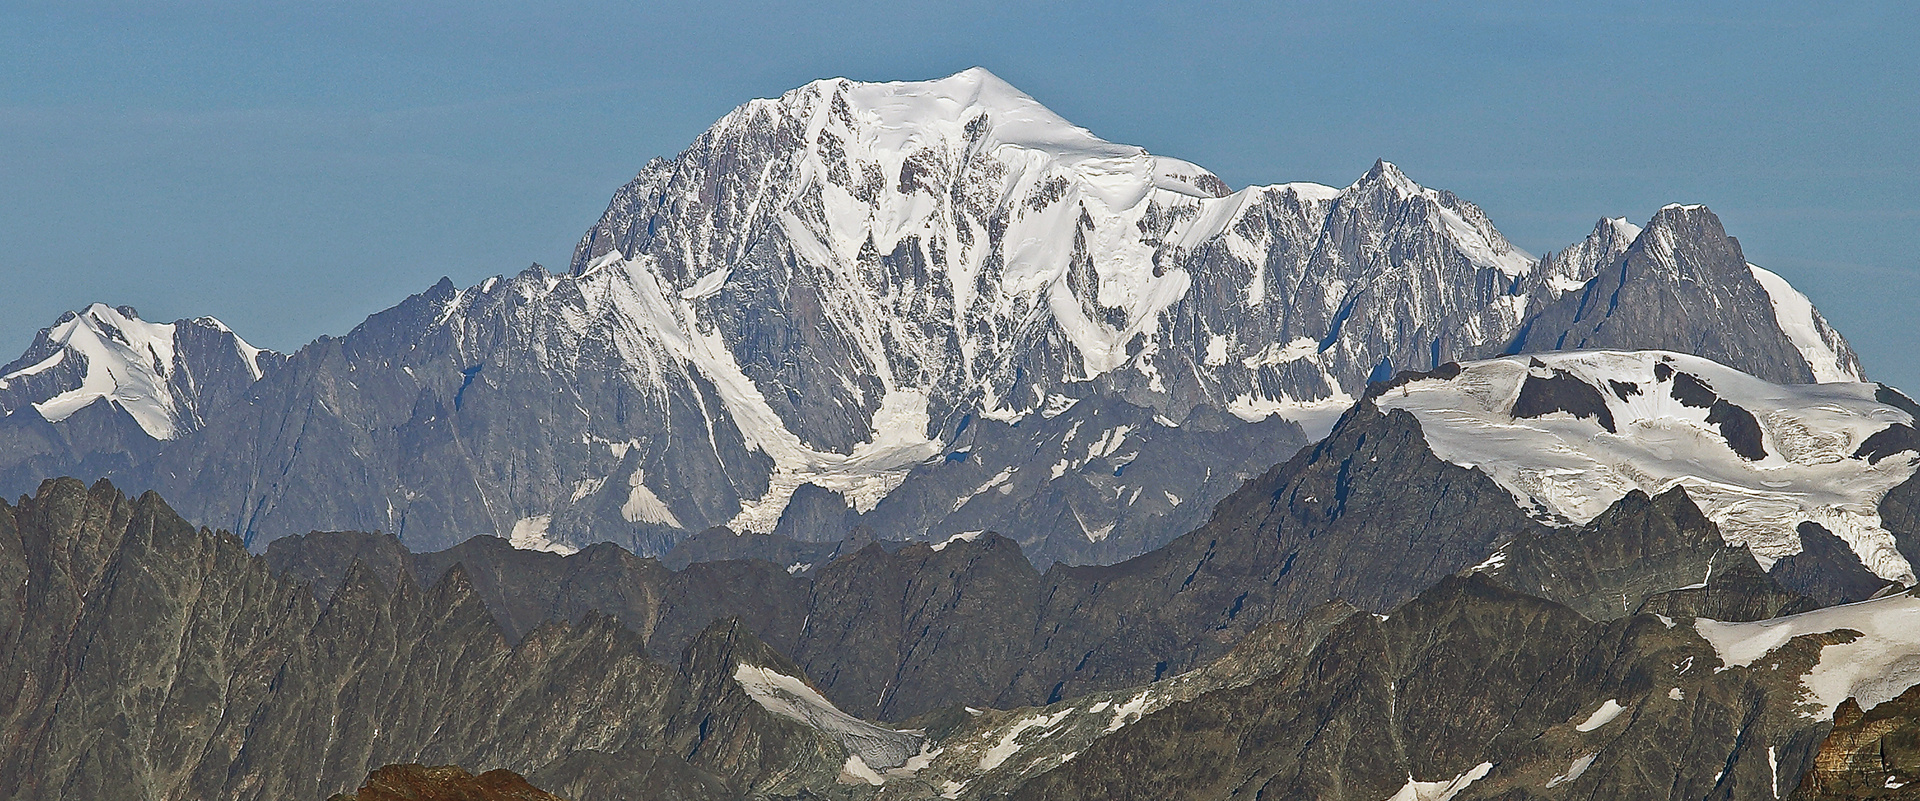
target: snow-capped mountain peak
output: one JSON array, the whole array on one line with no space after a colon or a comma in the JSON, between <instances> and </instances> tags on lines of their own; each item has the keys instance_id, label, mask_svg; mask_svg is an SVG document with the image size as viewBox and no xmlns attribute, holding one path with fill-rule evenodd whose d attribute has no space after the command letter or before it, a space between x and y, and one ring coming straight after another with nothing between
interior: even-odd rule
<instances>
[{"instance_id":1,"label":"snow-capped mountain peak","mask_svg":"<svg viewBox=\"0 0 1920 801\"><path fill-rule=\"evenodd\" d=\"M1450 192L1428 188L1415 183L1393 163L1380 158L1363 177L1342 191L1340 203L1382 210L1414 201L1423 202L1414 208L1427 212L1435 231L1456 245L1476 266L1496 269L1510 278L1528 274L1537 263L1536 258L1509 243L1480 209L1459 199Z\"/></svg>"},{"instance_id":2,"label":"snow-capped mountain peak","mask_svg":"<svg viewBox=\"0 0 1920 801\"><path fill-rule=\"evenodd\" d=\"M1346 188L1348 192L1360 191L1372 186L1383 187L1402 198L1407 198L1425 194L1427 190L1409 179L1397 165L1384 159L1376 159L1375 163L1362 177Z\"/></svg>"},{"instance_id":3,"label":"snow-capped mountain peak","mask_svg":"<svg viewBox=\"0 0 1920 801\"><path fill-rule=\"evenodd\" d=\"M41 362L5 376L11 379L38 372L70 357L85 361L84 377L79 385L32 405L47 421L58 422L102 397L121 405L154 439L173 439L178 427L176 407L167 379L174 356L174 325L141 321L131 307L112 308L96 302L80 312L67 314L49 330L49 339L60 348Z\"/></svg>"},{"instance_id":4,"label":"snow-capped mountain peak","mask_svg":"<svg viewBox=\"0 0 1920 801\"><path fill-rule=\"evenodd\" d=\"M1604 221L1581 256L1538 260L1506 241L1481 209L1448 191L1424 187L1384 159L1342 189L1308 182L1230 188L1201 167L1102 139L977 68L928 82L864 83L835 77L736 107L674 157L652 160L616 194L560 276L539 269L460 290L448 281L368 321L338 353L317 347L300 376L343 370L330 385L361 397L351 403L294 403L313 389L274 381L259 391L362 439L340 453L306 459L292 423L204 437L209 453L228 441L272 440L271 447L229 457L299 462L305 477L266 488L238 479L193 491L235 529L271 539L289 526L379 529L442 545L484 530L575 547L613 537L650 553L709 525L837 538L854 517L911 537L1002 527L1048 503L1050 520L1028 526L1023 545L1069 530L1042 558L1119 559L1164 540L1249 475L1327 428L1375 378L1514 351L1576 348L1574 337L1619 336L1622 348L1694 348L1654 338L1670 330L1725 347L1707 355L1756 373L1793 347L1775 331L1771 350L1746 344L1775 326L1755 277L1701 287L1681 305L1640 298L1611 318L1610 294L1673 295L1661 269L1600 275L1638 254L1629 223ZM1704 254L1718 271L1732 247L1704 212L1668 211L1700 218L1673 231L1677 254ZM1154 464L1189 459L1234 444L1197 471ZM1706 311L1758 310L1765 319L1724 321ZM227 428L269 426L268 417L250 417Z\"/></svg>"},{"instance_id":5,"label":"snow-capped mountain peak","mask_svg":"<svg viewBox=\"0 0 1920 801\"><path fill-rule=\"evenodd\" d=\"M38 336L25 355L0 371L0 413L10 414L29 407L48 422L62 422L86 407L102 400L125 411L150 437L168 441L197 426L210 401L209 394L231 394L216 384L251 383L283 357L248 344L217 319L209 317L165 323L145 322L132 307L94 303L82 310L67 312Z\"/></svg>"},{"instance_id":6,"label":"snow-capped mountain peak","mask_svg":"<svg viewBox=\"0 0 1920 801\"><path fill-rule=\"evenodd\" d=\"M1424 187L1384 158L1342 189L1304 182L1232 190L1203 168L1098 138L981 68L930 81L871 83L832 78L736 108L674 159L653 161L619 193L577 248L572 269L588 298L629 298L603 307L618 317L619 354L650 387L682 382L715 387L730 423L776 466L768 489L747 481L739 513L705 520L761 530L773 525L798 485L832 488L860 512L890 493L904 474L979 417L1010 425L1099 393L1112 393L1175 428L1195 415L1226 413L1248 423L1283 417L1316 436L1372 379L1511 351L1556 349L1560 331L1584 318L1535 326L1531 320L1576 295L1647 236L1625 219L1602 220L1585 242L1542 260L1508 242L1482 210L1451 192ZM1705 209L1673 209L1655 215L1681 225L1668 233L1687 255L1703 251L1689 237L1725 238ZM1660 324L1611 325L1629 338L1682 321L1695 307L1678 305ZM682 506L676 519L702 517Z\"/></svg>"}]
</instances>

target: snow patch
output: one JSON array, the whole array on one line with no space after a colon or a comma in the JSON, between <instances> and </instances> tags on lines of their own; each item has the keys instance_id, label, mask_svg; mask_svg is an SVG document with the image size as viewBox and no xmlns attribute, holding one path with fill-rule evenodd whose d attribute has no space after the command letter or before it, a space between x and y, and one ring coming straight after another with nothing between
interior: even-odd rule
<instances>
[{"instance_id":1,"label":"snow patch","mask_svg":"<svg viewBox=\"0 0 1920 801\"><path fill-rule=\"evenodd\" d=\"M1295 401L1289 398L1271 399L1247 393L1234 398L1228 405L1228 412L1246 422L1258 422L1272 416L1278 416L1301 427L1310 442L1322 439L1330 432L1339 419L1353 404L1353 397L1337 390L1335 397L1311 401Z\"/></svg>"},{"instance_id":2,"label":"snow patch","mask_svg":"<svg viewBox=\"0 0 1920 801\"><path fill-rule=\"evenodd\" d=\"M1050 715L1037 715L1024 718L1016 722L1002 733L998 741L981 756L978 765L981 771L990 771L998 767L1023 748L1017 741L1027 731L1037 729L1050 729L1075 710L1069 707Z\"/></svg>"},{"instance_id":3,"label":"snow patch","mask_svg":"<svg viewBox=\"0 0 1920 801\"><path fill-rule=\"evenodd\" d=\"M548 552L564 555L575 553L579 549L552 541L546 536L552 517L549 513L520 519L515 522L509 537L510 544L517 549Z\"/></svg>"},{"instance_id":4,"label":"snow patch","mask_svg":"<svg viewBox=\"0 0 1920 801\"><path fill-rule=\"evenodd\" d=\"M974 542L985 532L981 531L969 531L954 534L942 541L931 546L932 550L936 552L942 551L947 547L956 542Z\"/></svg>"},{"instance_id":5,"label":"snow patch","mask_svg":"<svg viewBox=\"0 0 1920 801\"><path fill-rule=\"evenodd\" d=\"M723 267L714 270L704 275L688 287L680 291L679 296L686 300L702 300L715 296L720 292L731 275L732 271L731 267Z\"/></svg>"},{"instance_id":6,"label":"snow patch","mask_svg":"<svg viewBox=\"0 0 1920 801\"><path fill-rule=\"evenodd\" d=\"M1143 691L1128 701L1115 707L1113 716L1105 729L1105 733L1112 733L1137 720L1149 711L1149 704L1151 700L1151 692Z\"/></svg>"},{"instance_id":7,"label":"snow patch","mask_svg":"<svg viewBox=\"0 0 1920 801\"><path fill-rule=\"evenodd\" d=\"M1017 471L1017 467L1010 466L1005 468L980 486L955 501L951 511L957 512L975 497L997 488L1004 494L1012 489L1006 483L1011 476Z\"/></svg>"},{"instance_id":8,"label":"snow patch","mask_svg":"<svg viewBox=\"0 0 1920 801\"><path fill-rule=\"evenodd\" d=\"M911 757L921 752L925 739L924 732L892 730L868 722L841 711L801 679L771 669L739 663L733 674L734 681L757 703L769 712L809 726L831 737L850 752L848 773L876 785L885 782L880 772L907 765ZM852 767L857 761L864 772Z\"/></svg>"},{"instance_id":9,"label":"snow patch","mask_svg":"<svg viewBox=\"0 0 1920 801\"><path fill-rule=\"evenodd\" d=\"M1580 757L1574 760L1567 771L1550 779L1544 787L1552 788L1562 784L1573 782L1586 772L1596 759L1597 753Z\"/></svg>"},{"instance_id":10,"label":"snow patch","mask_svg":"<svg viewBox=\"0 0 1920 801\"><path fill-rule=\"evenodd\" d=\"M637 469L628 477L629 493L620 510L623 519L631 523L641 522L671 526L677 528L684 527L662 500L645 484L645 470Z\"/></svg>"},{"instance_id":11,"label":"snow patch","mask_svg":"<svg viewBox=\"0 0 1920 801\"><path fill-rule=\"evenodd\" d=\"M605 484L607 477L586 478L577 481L570 496L570 503L577 503L583 499L597 493Z\"/></svg>"},{"instance_id":12,"label":"snow patch","mask_svg":"<svg viewBox=\"0 0 1920 801\"><path fill-rule=\"evenodd\" d=\"M1482 562L1471 568L1467 572L1474 573L1497 569L1505 564L1509 557L1506 546L1502 546Z\"/></svg>"},{"instance_id":13,"label":"snow patch","mask_svg":"<svg viewBox=\"0 0 1920 801\"><path fill-rule=\"evenodd\" d=\"M1227 364L1229 343L1227 337L1216 334L1209 337L1204 356L1204 364L1209 367L1218 367Z\"/></svg>"},{"instance_id":14,"label":"snow patch","mask_svg":"<svg viewBox=\"0 0 1920 801\"><path fill-rule=\"evenodd\" d=\"M1575 726L1576 731L1584 733L1593 731L1616 719L1625 709L1616 699L1608 699L1585 720L1585 721Z\"/></svg>"},{"instance_id":15,"label":"snow patch","mask_svg":"<svg viewBox=\"0 0 1920 801\"><path fill-rule=\"evenodd\" d=\"M1492 762L1484 762L1449 780L1433 782L1418 782L1410 774L1407 783L1397 792L1385 801L1450 801L1472 784L1488 775L1494 766Z\"/></svg>"},{"instance_id":16,"label":"snow patch","mask_svg":"<svg viewBox=\"0 0 1920 801\"><path fill-rule=\"evenodd\" d=\"M7 374L0 378L0 387L4 387L11 379L38 374L59 365L65 358L67 351L63 349L55 352L50 356L34 364Z\"/></svg>"}]
</instances>

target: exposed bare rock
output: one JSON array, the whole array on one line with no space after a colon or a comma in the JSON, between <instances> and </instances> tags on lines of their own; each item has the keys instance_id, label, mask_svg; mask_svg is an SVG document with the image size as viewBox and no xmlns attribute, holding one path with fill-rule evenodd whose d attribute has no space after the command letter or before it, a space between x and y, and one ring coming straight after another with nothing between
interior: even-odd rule
<instances>
[{"instance_id":1,"label":"exposed bare rock","mask_svg":"<svg viewBox=\"0 0 1920 801\"><path fill-rule=\"evenodd\" d=\"M365 783L356 792L336 794L328 801L565 801L559 797L535 787L519 774L503 769L494 769L476 776L457 766L426 766L415 764L401 764L381 767L370 774Z\"/></svg>"}]
</instances>

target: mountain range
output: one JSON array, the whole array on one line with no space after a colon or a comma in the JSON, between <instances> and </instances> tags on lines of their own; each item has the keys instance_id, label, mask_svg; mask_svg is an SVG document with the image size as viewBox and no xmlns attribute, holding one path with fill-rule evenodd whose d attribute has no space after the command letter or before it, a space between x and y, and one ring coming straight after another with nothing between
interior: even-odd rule
<instances>
[{"instance_id":1,"label":"mountain range","mask_svg":"<svg viewBox=\"0 0 1920 801\"><path fill-rule=\"evenodd\" d=\"M338 337L324 337L285 358L236 347L272 368L234 369L232 347L159 349L131 316L95 306L75 317L88 334L79 345L63 319L7 368L0 409L17 432L0 449L6 492L27 492L47 474L90 474L161 491L193 520L235 531L254 547L313 528L389 531L414 548L439 549L481 533L564 551L607 540L653 556L711 526L832 543L858 528L910 540L990 528L1018 541L1038 563L1105 564L1142 553L1195 526L1236 486L1319 436L1370 382L1459 360L1555 349L1664 349L1700 355L1774 383L1861 380L1859 360L1803 297L1775 275L1752 266L1705 207L1666 206L1642 227L1603 218L1585 240L1540 259L1512 247L1471 202L1415 183L1384 161L1345 189L1298 183L1233 190L1202 167L1094 138L982 69L923 83L819 82L735 109L676 158L648 163L585 234L566 273L534 268L462 289L445 280ZM68 407L110 383L126 398L76 420Z\"/></svg>"},{"instance_id":2,"label":"mountain range","mask_svg":"<svg viewBox=\"0 0 1920 801\"><path fill-rule=\"evenodd\" d=\"M1597 798L1874 798L1920 793L1912 711L1920 675L1920 404L1869 380L1845 341L1784 278L1752 264L1705 206L1669 204L1640 225L1608 216L1569 248L1535 257L1510 245L1478 207L1380 161L1344 189L1303 182L1235 189L1200 166L1096 138L980 68L925 83L818 82L734 109L677 156L647 163L585 234L564 272L535 267L464 288L447 281L286 355L254 347L211 317L160 324L100 303L61 317L0 372L0 492L0 654L0 799L485 797L599 799L1323 798L1362 801Z\"/></svg>"}]
</instances>

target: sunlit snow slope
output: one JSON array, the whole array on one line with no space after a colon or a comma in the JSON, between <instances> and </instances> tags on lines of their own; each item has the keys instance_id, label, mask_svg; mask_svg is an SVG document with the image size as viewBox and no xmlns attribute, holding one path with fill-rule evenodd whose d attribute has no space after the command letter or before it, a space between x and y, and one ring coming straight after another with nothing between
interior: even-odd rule
<instances>
[{"instance_id":1,"label":"sunlit snow slope","mask_svg":"<svg viewBox=\"0 0 1920 801\"><path fill-rule=\"evenodd\" d=\"M142 321L130 307L115 308L96 303L79 312L69 312L40 334L24 356L0 371L0 414L10 414L29 408L49 422L62 422L87 406L104 400L126 412L155 440L169 440L197 427L208 408L226 400L233 387L257 380L281 357L247 343L217 320L207 317L167 324Z\"/></svg>"}]
</instances>

